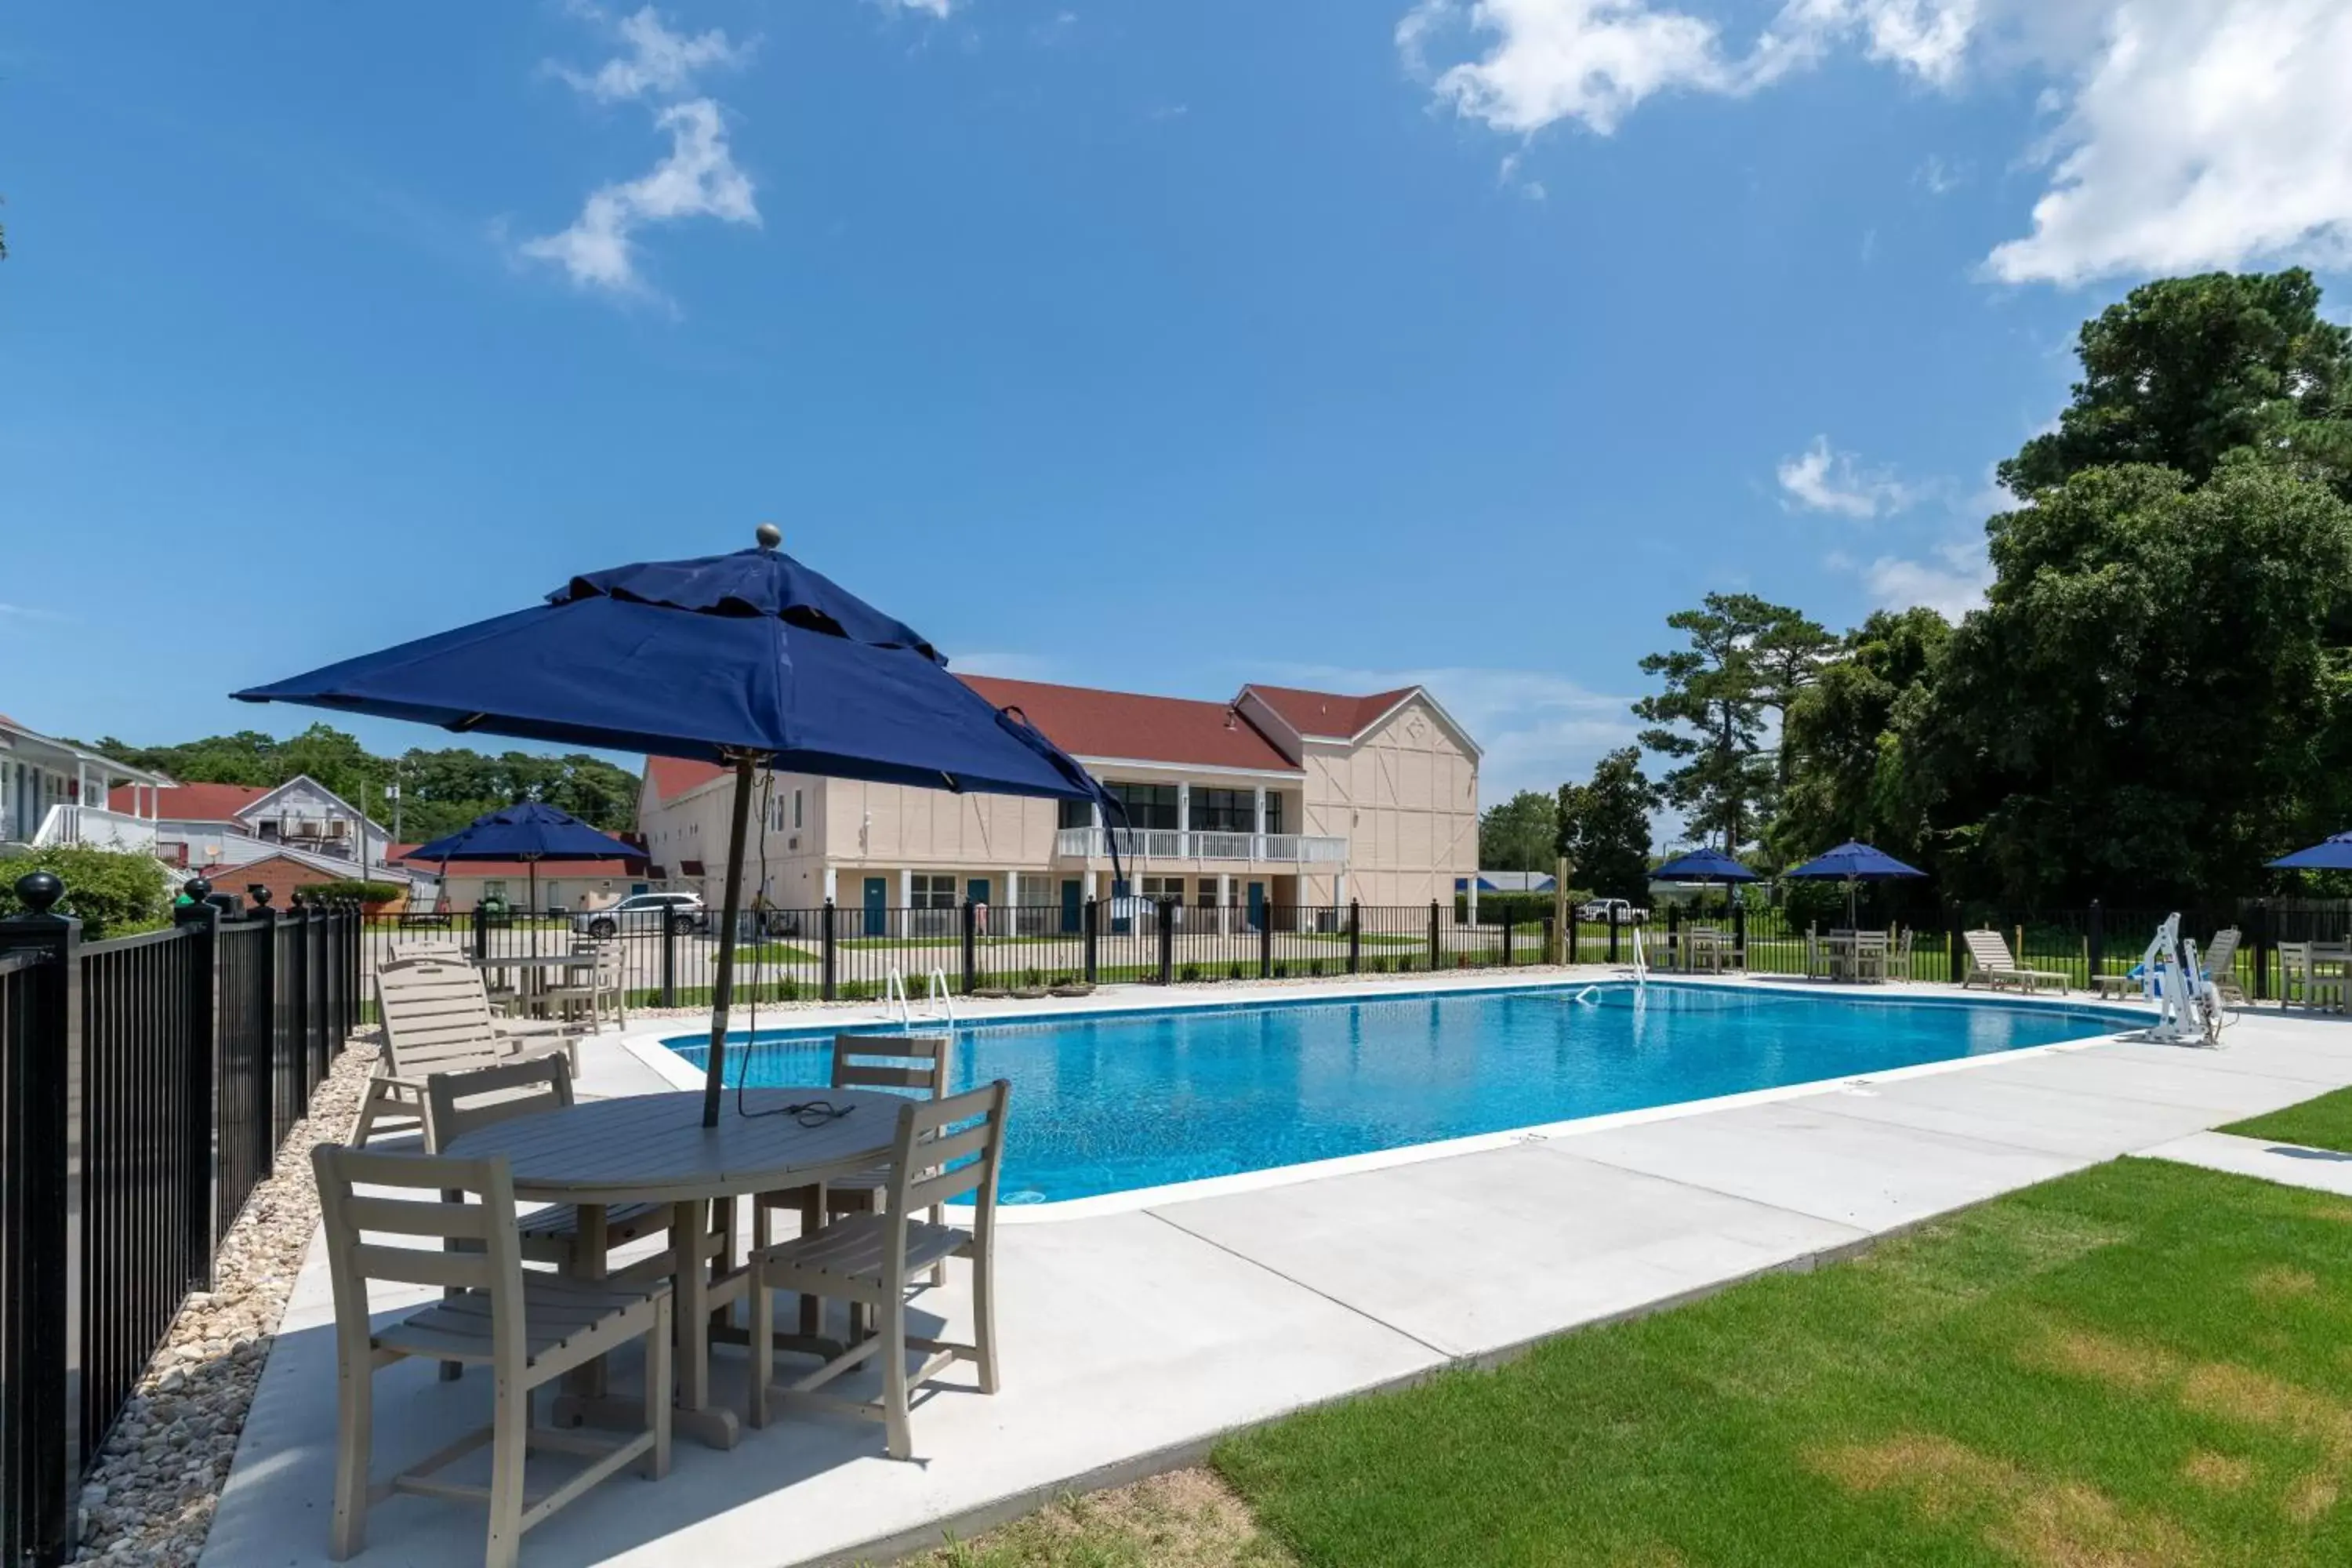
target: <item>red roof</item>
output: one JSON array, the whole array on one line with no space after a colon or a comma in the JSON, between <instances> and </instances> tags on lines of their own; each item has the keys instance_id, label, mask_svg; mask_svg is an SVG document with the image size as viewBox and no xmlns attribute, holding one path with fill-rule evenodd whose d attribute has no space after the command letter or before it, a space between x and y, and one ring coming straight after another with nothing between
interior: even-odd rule
<instances>
[{"instance_id":1,"label":"red roof","mask_svg":"<svg viewBox=\"0 0 2352 1568\"><path fill-rule=\"evenodd\" d=\"M1255 693L1303 736L1352 738L1416 689L1410 687L1366 696L1353 696L1253 684L1245 689Z\"/></svg>"},{"instance_id":2,"label":"red roof","mask_svg":"<svg viewBox=\"0 0 2352 1568\"><path fill-rule=\"evenodd\" d=\"M221 822L233 820L238 811L272 791L268 787L218 784L190 784L159 789L157 813L161 820ZM134 810L133 786L118 784L109 795L109 808L128 814Z\"/></svg>"},{"instance_id":3,"label":"red roof","mask_svg":"<svg viewBox=\"0 0 2352 1568\"><path fill-rule=\"evenodd\" d=\"M1150 696L980 676L961 676L964 682L996 707L1018 707L1031 722L1066 751L1081 757L1297 773L1300 771L1228 703Z\"/></svg>"},{"instance_id":4,"label":"red roof","mask_svg":"<svg viewBox=\"0 0 2352 1568\"><path fill-rule=\"evenodd\" d=\"M727 773L728 770L719 764L681 758L648 755L647 769L658 799L667 801Z\"/></svg>"}]
</instances>

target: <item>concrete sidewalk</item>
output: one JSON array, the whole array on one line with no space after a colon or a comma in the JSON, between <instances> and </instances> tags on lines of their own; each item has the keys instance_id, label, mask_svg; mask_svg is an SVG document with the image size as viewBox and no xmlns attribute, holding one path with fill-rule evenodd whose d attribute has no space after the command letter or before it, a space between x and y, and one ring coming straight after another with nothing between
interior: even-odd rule
<instances>
[{"instance_id":1,"label":"concrete sidewalk","mask_svg":"<svg viewBox=\"0 0 2352 1568\"><path fill-rule=\"evenodd\" d=\"M549 1568L588 1563L779 1565L887 1557L1020 1511L1064 1489L1126 1479L1201 1455L1221 1434L1302 1406L1412 1380L1458 1361L1499 1359L1533 1340L1706 1293L1765 1269L1810 1267L1938 1214L2133 1151L2159 1151L2208 1127L2352 1084L2352 1029L2333 1022L2241 1015L2220 1052L2100 1042L1980 1058L1686 1113L1612 1118L1470 1152L1116 1213L1004 1226L998 1241L1005 1390L996 1397L940 1392L916 1411L916 1462L889 1462L870 1423L795 1416L721 1454L682 1441L667 1480L612 1479L528 1537L525 1561ZM204 1561L218 1568L324 1563L333 1454L334 1384L330 1308L315 1245L254 1409ZM377 1465L381 1472L488 1418L484 1380L438 1384L428 1364L409 1362L377 1377ZM404 1497L373 1510L366 1563L440 1564L472 1561L481 1552L484 1515L462 1506ZM660 1076L618 1049L602 1049L583 1076L586 1092L638 1092ZM963 1277L951 1265L949 1288L923 1294L917 1307L961 1327ZM741 1407L740 1360L724 1358L717 1395Z\"/></svg>"}]
</instances>

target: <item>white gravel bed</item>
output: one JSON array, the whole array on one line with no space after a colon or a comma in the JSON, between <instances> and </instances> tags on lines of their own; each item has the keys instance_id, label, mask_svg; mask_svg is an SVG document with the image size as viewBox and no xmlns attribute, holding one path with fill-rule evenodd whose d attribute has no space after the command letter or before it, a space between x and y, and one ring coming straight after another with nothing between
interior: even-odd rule
<instances>
[{"instance_id":1,"label":"white gravel bed","mask_svg":"<svg viewBox=\"0 0 2352 1568\"><path fill-rule=\"evenodd\" d=\"M359 1033L314 1092L309 1119L292 1127L278 1154L274 1173L257 1187L224 1240L215 1266L215 1289L190 1296L120 1416L82 1492L79 1561L193 1566L202 1550L277 1328L320 1215L308 1151L315 1142L347 1139L376 1052L373 1027Z\"/></svg>"}]
</instances>

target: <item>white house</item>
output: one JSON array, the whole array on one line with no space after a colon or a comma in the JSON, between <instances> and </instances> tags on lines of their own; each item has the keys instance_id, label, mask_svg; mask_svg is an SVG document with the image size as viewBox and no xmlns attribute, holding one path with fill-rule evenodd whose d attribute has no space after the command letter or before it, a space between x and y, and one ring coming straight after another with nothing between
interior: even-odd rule
<instances>
[{"instance_id":1,"label":"white house","mask_svg":"<svg viewBox=\"0 0 2352 1568\"><path fill-rule=\"evenodd\" d=\"M5 714L0 714L0 854L60 844L85 844L136 851L152 851L157 842L157 796L171 783L165 775L129 766L80 745L36 731Z\"/></svg>"}]
</instances>

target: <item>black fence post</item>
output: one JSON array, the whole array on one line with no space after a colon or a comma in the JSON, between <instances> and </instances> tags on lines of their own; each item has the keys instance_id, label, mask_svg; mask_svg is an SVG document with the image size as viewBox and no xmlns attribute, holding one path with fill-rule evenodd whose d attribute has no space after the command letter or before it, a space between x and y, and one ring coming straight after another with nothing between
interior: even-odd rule
<instances>
[{"instance_id":1,"label":"black fence post","mask_svg":"<svg viewBox=\"0 0 2352 1568\"><path fill-rule=\"evenodd\" d=\"M1098 901L1092 896L1086 900L1083 909L1083 967L1085 983L1091 986L1098 982Z\"/></svg>"},{"instance_id":2,"label":"black fence post","mask_svg":"<svg viewBox=\"0 0 2352 1568\"><path fill-rule=\"evenodd\" d=\"M1173 982L1173 952L1176 910L1179 906L1173 900L1163 898L1157 906L1159 914L1159 941L1158 944L1159 983L1164 986Z\"/></svg>"},{"instance_id":3,"label":"black fence post","mask_svg":"<svg viewBox=\"0 0 2352 1568\"><path fill-rule=\"evenodd\" d=\"M470 935L474 959L478 964L488 957L488 922L485 917L485 901L478 900L472 917ZM665 1005L674 1005L669 999L666 998Z\"/></svg>"},{"instance_id":4,"label":"black fence post","mask_svg":"<svg viewBox=\"0 0 2352 1568\"><path fill-rule=\"evenodd\" d=\"M204 1273L196 1286L209 1290L215 1282L214 1263L220 1238L220 1182L224 1156L219 1145L221 1065L216 1029L220 1012L219 910L206 901L211 885L200 876L189 881L183 889L192 901L174 910L174 922L191 944L189 957L191 984L187 1002L190 1033L190 1103L196 1108L199 1121L190 1131L189 1152L199 1167L192 1173L188 1223L196 1255L205 1259Z\"/></svg>"},{"instance_id":5,"label":"black fence post","mask_svg":"<svg viewBox=\"0 0 2352 1568\"><path fill-rule=\"evenodd\" d=\"M1503 943L1502 948L1502 966L1508 967L1514 963L1515 920L1512 914L1507 912L1502 922Z\"/></svg>"},{"instance_id":6,"label":"black fence post","mask_svg":"<svg viewBox=\"0 0 2352 1568\"><path fill-rule=\"evenodd\" d=\"M1259 979L1265 980L1272 978L1273 955L1273 935L1275 910L1270 900L1260 906L1258 924L1259 950Z\"/></svg>"},{"instance_id":7,"label":"black fence post","mask_svg":"<svg viewBox=\"0 0 2352 1568\"><path fill-rule=\"evenodd\" d=\"M659 931L661 945L660 984L661 1005L667 1007L677 1006L677 921L666 911L662 915ZM724 933L719 940L728 940L732 933ZM479 915L478 910L477 919L478 931Z\"/></svg>"},{"instance_id":8,"label":"black fence post","mask_svg":"<svg viewBox=\"0 0 2352 1568\"><path fill-rule=\"evenodd\" d=\"M1967 977L1966 968L1967 959L1962 907L1955 900L1948 906L1946 924L1947 933L1948 980L1955 984L1963 984Z\"/></svg>"},{"instance_id":9,"label":"black fence post","mask_svg":"<svg viewBox=\"0 0 2352 1568\"><path fill-rule=\"evenodd\" d=\"M1430 905L1428 931L1431 971L1435 972L1442 967L1442 942L1440 921L1440 906L1436 900L1433 900Z\"/></svg>"},{"instance_id":10,"label":"black fence post","mask_svg":"<svg viewBox=\"0 0 2352 1568\"><path fill-rule=\"evenodd\" d=\"M2274 945L2271 907L2266 898L2257 898L2252 906L2253 963L2254 968L2252 998L2258 1002L2268 999L2270 992L2271 951Z\"/></svg>"},{"instance_id":11,"label":"black fence post","mask_svg":"<svg viewBox=\"0 0 2352 1568\"><path fill-rule=\"evenodd\" d=\"M1733 947L1733 967L1743 972L1747 969L1745 953L1747 920L1745 900L1734 891L1731 895L1731 922ZM1906 973L1902 977L1906 981L1911 977Z\"/></svg>"},{"instance_id":12,"label":"black fence post","mask_svg":"<svg viewBox=\"0 0 2352 1568\"><path fill-rule=\"evenodd\" d=\"M829 897L824 903L821 918L821 998L826 1002L835 1001L837 969L836 905Z\"/></svg>"},{"instance_id":13,"label":"black fence post","mask_svg":"<svg viewBox=\"0 0 2352 1568\"><path fill-rule=\"evenodd\" d=\"M1607 962L1613 965L1620 962L1620 910L1617 902L1612 900L1608 906L1608 924Z\"/></svg>"},{"instance_id":14,"label":"black fence post","mask_svg":"<svg viewBox=\"0 0 2352 1568\"><path fill-rule=\"evenodd\" d=\"M2086 916L2085 937L2086 969L2085 988L2096 994L2096 979L2104 971L2104 915L2101 901L2095 897L2089 903Z\"/></svg>"},{"instance_id":15,"label":"black fence post","mask_svg":"<svg viewBox=\"0 0 2352 1568\"><path fill-rule=\"evenodd\" d=\"M1360 969L1361 940L1361 916L1360 900L1351 900L1349 908L1347 967L1349 973L1358 973Z\"/></svg>"},{"instance_id":16,"label":"black fence post","mask_svg":"<svg viewBox=\"0 0 2352 1568\"><path fill-rule=\"evenodd\" d=\"M0 922L0 955L26 952L37 955L16 982L29 988L30 1005L0 1024L11 1037L0 1061L7 1075L0 1094L10 1124L0 1131L0 1260L5 1264L5 1337L0 1342L0 1539L10 1563L60 1563L74 1551L81 1454L84 1178L81 1110L84 1043L79 920L51 912L66 889L55 875L37 870L14 884L26 913Z\"/></svg>"},{"instance_id":17,"label":"black fence post","mask_svg":"<svg viewBox=\"0 0 2352 1568\"><path fill-rule=\"evenodd\" d=\"M256 884L247 889L252 901L245 921L261 927L261 939L254 943L252 1016L258 1020L261 1046L256 1068L257 1135L261 1149L256 1182L273 1173L276 1147L278 1043L277 912L268 907L269 889Z\"/></svg>"},{"instance_id":18,"label":"black fence post","mask_svg":"<svg viewBox=\"0 0 2352 1568\"><path fill-rule=\"evenodd\" d=\"M967 995L974 990L977 983L977 904L966 898L961 906L961 950L962 990Z\"/></svg>"}]
</instances>

